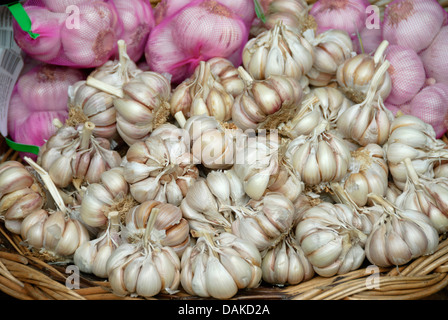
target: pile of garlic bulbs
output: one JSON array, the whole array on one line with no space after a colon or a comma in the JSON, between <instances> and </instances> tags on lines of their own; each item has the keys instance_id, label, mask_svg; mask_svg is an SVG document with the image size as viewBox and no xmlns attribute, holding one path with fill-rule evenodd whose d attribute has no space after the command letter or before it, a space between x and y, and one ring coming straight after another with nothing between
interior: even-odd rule
<instances>
[{"instance_id":1,"label":"pile of garlic bulbs","mask_svg":"<svg viewBox=\"0 0 448 320\"><path fill-rule=\"evenodd\" d=\"M259 286L282 286L295 285L319 275L325 277L344 274L370 263L381 267L401 265L436 250L440 235L447 231L448 172L445 168L448 148L442 140L436 139L433 128L412 115L393 117L383 103L390 91L389 65L383 54L388 42L383 42L374 55L356 54L344 31L330 30L316 36L313 30L293 28L280 21L250 40L243 52L243 66L237 66L220 57L201 62L192 76L175 87L170 82L170 75L138 70L125 59L109 62L113 75L119 70L126 73L112 86L100 75L72 89L104 93L104 107L114 111L116 134L103 136L88 113L85 117L87 126L63 124L43 148L36 164L27 158L30 168L11 162L0 167L0 214L11 231L22 235L24 243L38 252L45 250L54 258L73 262L81 271L109 281L114 294L147 298L161 294L176 295L180 290L199 297L229 299L242 290L250 290ZM52 195L44 198L45 189Z\"/></svg>"}]
</instances>

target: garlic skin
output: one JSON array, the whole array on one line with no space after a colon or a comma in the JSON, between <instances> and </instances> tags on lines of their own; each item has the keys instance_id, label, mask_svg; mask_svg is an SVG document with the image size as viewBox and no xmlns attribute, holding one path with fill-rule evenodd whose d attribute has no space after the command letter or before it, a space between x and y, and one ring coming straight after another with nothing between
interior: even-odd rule
<instances>
[{"instance_id":1,"label":"garlic skin","mask_svg":"<svg viewBox=\"0 0 448 320\"><path fill-rule=\"evenodd\" d=\"M109 139L113 139L117 137L116 121L116 111L114 107L114 101L115 95L101 90L89 85L87 80L77 82L68 88L68 94L69 118L67 124L75 126L81 122L90 121L95 125L93 132L93 136ZM89 74L89 82L92 78L108 85L112 86L118 90L122 89L123 85L142 71L138 69L136 65L129 57L126 52L126 45L122 39L118 41L119 58L113 61L109 60Z\"/></svg>"},{"instance_id":2,"label":"garlic skin","mask_svg":"<svg viewBox=\"0 0 448 320\"><path fill-rule=\"evenodd\" d=\"M100 181L100 177L102 173L121 164L122 159L118 152L111 149L111 144L107 139L91 136L95 126L92 122L87 122L82 125L75 127L63 125L57 131L45 144L39 151L37 162L44 170L48 172L57 187L63 188L68 186L76 179L86 183L95 183Z\"/></svg>"},{"instance_id":3,"label":"garlic skin","mask_svg":"<svg viewBox=\"0 0 448 320\"><path fill-rule=\"evenodd\" d=\"M331 127L335 127L339 116L354 104L342 94L342 92L335 88L329 87L313 88L304 98L301 105L293 118L278 127L282 135L294 139L301 135L310 135L318 126L323 120L327 121Z\"/></svg>"},{"instance_id":4,"label":"garlic skin","mask_svg":"<svg viewBox=\"0 0 448 320\"><path fill-rule=\"evenodd\" d=\"M0 219L4 220L5 228L9 231L16 234L20 234L22 222L25 217L35 211L41 209L46 201L42 189L36 182L34 178L22 163L12 160L0 163Z\"/></svg>"},{"instance_id":5,"label":"garlic skin","mask_svg":"<svg viewBox=\"0 0 448 320\"><path fill-rule=\"evenodd\" d=\"M371 82L375 74L384 61L383 54L388 45L388 41L383 41L373 56L366 54L358 54L344 61L338 68L336 78L341 90L345 93L348 98L358 104L365 100ZM387 71L379 78L376 92L381 97L383 101L386 100L392 89L391 77Z\"/></svg>"},{"instance_id":6,"label":"garlic skin","mask_svg":"<svg viewBox=\"0 0 448 320\"><path fill-rule=\"evenodd\" d=\"M236 97L232 109L232 121L240 130L257 129L276 129L279 124L293 117L303 97L303 90L301 84L297 79L283 75L271 75L266 78L261 80L257 80L248 73L243 67L239 67L238 71L246 86L244 91Z\"/></svg>"},{"instance_id":7,"label":"garlic skin","mask_svg":"<svg viewBox=\"0 0 448 320\"><path fill-rule=\"evenodd\" d=\"M192 76L185 80L174 89L170 101L170 111L173 116L181 110L186 119L196 115L202 115L213 116L219 121L227 121L231 119L231 111L234 99L233 93L227 92L219 77L214 75L211 69L211 64L202 60Z\"/></svg>"},{"instance_id":8,"label":"garlic skin","mask_svg":"<svg viewBox=\"0 0 448 320\"><path fill-rule=\"evenodd\" d=\"M69 217L61 211L56 211L51 213L43 209L39 209L31 213L23 220L21 228L21 234L22 238L28 246L42 252L45 252L57 258L71 257L82 244L90 240L89 233L82 223Z\"/></svg>"},{"instance_id":9,"label":"garlic skin","mask_svg":"<svg viewBox=\"0 0 448 320\"><path fill-rule=\"evenodd\" d=\"M329 124L325 120L308 136L302 135L290 141L285 154L285 162L301 179L307 186L320 186L331 181L337 182L344 178L351 164L351 155L350 150L345 141L336 134L328 130Z\"/></svg>"},{"instance_id":10,"label":"garlic skin","mask_svg":"<svg viewBox=\"0 0 448 320\"><path fill-rule=\"evenodd\" d=\"M295 239L302 249L305 255L317 274L324 277L329 277L339 274L345 274L360 267L365 258L364 245L367 238L367 235L354 226L360 218L355 210L344 204L333 204L324 202L306 211L297 225L295 229Z\"/></svg>"},{"instance_id":11,"label":"garlic skin","mask_svg":"<svg viewBox=\"0 0 448 320\"><path fill-rule=\"evenodd\" d=\"M82 243L75 251L73 258L75 265L79 267L80 271L91 274L101 278L107 278L107 271L106 267L107 261L113 252L122 242L120 235L120 224L118 212L114 212L109 215L109 224L107 230L101 231L95 239Z\"/></svg>"},{"instance_id":12,"label":"garlic skin","mask_svg":"<svg viewBox=\"0 0 448 320\"><path fill-rule=\"evenodd\" d=\"M383 215L377 221L373 227L372 231L366 241L365 250L367 259L372 263L380 267L398 266L405 264L418 257L431 254L436 250L439 240L438 233L427 216L420 211L410 210L402 210L392 205L381 197L376 196L371 198L385 208Z\"/></svg>"},{"instance_id":13,"label":"garlic skin","mask_svg":"<svg viewBox=\"0 0 448 320\"><path fill-rule=\"evenodd\" d=\"M289 200L293 201L299 196L303 189L304 185L299 176L281 162L279 154L280 144L278 138L270 135L265 137L261 134L254 137L248 137L242 144L237 146L235 163L231 169L240 180L243 186L245 192L251 199L260 200L267 192L279 192L286 196Z\"/></svg>"},{"instance_id":14,"label":"garlic skin","mask_svg":"<svg viewBox=\"0 0 448 320\"><path fill-rule=\"evenodd\" d=\"M201 297L211 297L217 299L230 299L242 289L249 289L258 287L261 281L262 274L261 267L261 256L257 249L248 241L241 239L231 233L225 232L213 237L209 234L201 235L197 240L195 245L187 248L181 259L181 283L182 287L189 294Z\"/></svg>"},{"instance_id":15,"label":"garlic skin","mask_svg":"<svg viewBox=\"0 0 448 320\"><path fill-rule=\"evenodd\" d=\"M262 259L262 277L265 282L278 286L291 285L295 285L313 278L315 274L313 267L304 254L302 249L297 244L293 236L290 235L273 248L268 250Z\"/></svg>"},{"instance_id":16,"label":"garlic skin","mask_svg":"<svg viewBox=\"0 0 448 320\"><path fill-rule=\"evenodd\" d=\"M173 294L177 292L180 282L180 261L174 250L169 247L153 247L139 243L135 244L124 243L116 249L107 261L106 267L110 284L113 292L119 296L124 296L128 295L132 296L151 297L161 293Z\"/></svg>"},{"instance_id":17,"label":"garlic skin","mask_svg":"<svg viewBox=\"0 0 448 320\"><path fill-rule=\"evenodd\" d=\"M274 246L287 236L290 231L293 227L296 211L293 203L282 194L272 192L267 194L260 201L250 200L246 207L231 207L235 214L235 219L232 224L231 229L233 234L254 244L260 252L262 252Z\"/></svg>"},{"instance_id":18,"label":"garlic skin","mask_svg":"<svg viewBox=\"0 0 448 320\"><path fill-rule=\"evenodd\" d=\"M424 176L430 178L434 178L434 166L447 156L446 145L443 141L435 138L435 131L431 126L414 116L407 115L403 115L396 118L391 124L390 135L386 144L383 146L385 150L390 172L396 186L402 191L407 181L407 173L404 161L407 157L410 159L414 168L419 176Z\"/></svg>"},{"instance_id":19,"label":"garlic skin","mask_svg":"<svg viewBox=\"0 0 448 320\"><path fill-rule=\"evenodd\" d=\"M366 146L360 148L352 153L352 158L351 167L347 175L341 182L344 188L355 203L361 207L368 204L368 194L373 193L381 196L385 196L388 189L388 182L389 172L386 158L386 154L383 148L376 144L369 144Z\"/></svg>"},{"instance_id":20,"label":"garlic skin","mask_svg":"<svg viewBox=\"0 0 448 320\"><path fill-rule=\"evenodd\" d=\"M130 146L126 154L126 162L124 165L124 176L126 180L130 185L130 193L137 202L141 203L148 200L159 200L175 205L179 205L186 193L188 189L197 177L199 173L196 166L197 160L193 159L192 154L190 153L188 132L170 123L165 123L154 130L146 140L137 142Z\"/></svg>"},{"instance_id":21,"label":"garlic skin","mask_svg":"<svg viewBox=\"0 0 448 320\"><path fill-rule=\"evenodd\" d=\"M114 103L117 113L117 130L119 134L129 146L138 141L142 141L149 137L152 131L166 121L169 115L171 91L171 85L170 78L166 75L151 71L146 71L140 73L123 85L123 97L115 98Z\"/></svg>"},{"instance_id":22,"label":"garlic skin","mask_svg":"<svg viewBox=\"0 0 448 320\"><path fill-rule=\"evenodd\" d=\"M188 221L182 217L182 212L180 208L170 204L154 200L149 200L135 206L126 213L125 218L125 226L121 236L129 242L134 243L143 237L151 214L154 208L159 210L154 225L154 230L152 234L151 240L161 246L172 248L180 258L185 250L190 244L190 238Z\"/></svg>"},{"instance_id":23,"label":"garlic skin","mask_svg":"<svg viewBox=\"0 0 448 320\"><path fill-rule=\"evenodd\" d=\"M314 51L315 57L313 67L319 72L335 76L338 70L339 66L354 55L353 50L353 43L348 33L345 30L331 29L314 36L309 32L304 34L312 45L314 46Z\"/></svg>"},{"instance_id":24,"label":"garlic skin","mask_svg":"<svg viewBox=\"0 0 448 320\"><path fill-rule=\"evenodd\" d=\"M86 187L80 207L80 215L82 220L88 225L92 227L103 227L107 225L110 213L116 212L120 208L124 208L124 210L133 203L133 199L130 199L129 190L129 186L124 177L124 167L116 167L102 173L100 182L91 184ZM124 215L126 212L118 212L119 215Z\"/></svg>"},{"instance_id":25,"label":"garlic skin","mask_svg":"<svg viewBox=\"0 0 448 320\"><path fill-rule=\"evenodd\" d=\"M245 69L255 80L261 80L266 79L270 76L287 76L298 80L307 74L312 68L315 58L315 54L312 46L307 39L293 29L279 21L273 28L260 34L255 38L250 39L246 44L243 51L243 65Z\"/></svg>"}]
</instances>

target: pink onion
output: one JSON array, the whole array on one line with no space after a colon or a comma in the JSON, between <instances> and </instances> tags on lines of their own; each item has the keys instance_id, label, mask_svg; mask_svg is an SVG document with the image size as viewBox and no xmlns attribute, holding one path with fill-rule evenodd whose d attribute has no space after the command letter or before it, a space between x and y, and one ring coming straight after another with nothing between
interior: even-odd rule
<instances>
[{"instance_id":1,"label":"pink onion","mask_svg":"<svg viewBox=\"0 0 448 320\"><path fill-rule=\"evenodd\" d=\"M401 105L409 101L420 91L424 84L426 79L426 76L423 64L419 56L414 50L404 47L396 45L389 45L386 52L386 59L390 62L391 66L388 70L392 81L392 88L391 92L386 100L386 102L397 105Z\"/></svg>"},{"instance_id":2,"label":"pink onion","mask_svg":"<svg viewBox=\"0 0 448 320\"><path fill-rule=\"evenodd\" d=\"M399 45L413 49L417 53L427 48L432 42L443 25L446 15L446 13L437 0L394 0L385 9L384 17L383 38L393 44Z\"/></svg>"},{"instance_id":3,"label":"pink onion","mask_svg":"<svg viewBox=\"0 0 448 320\"><path fill-rule=\"evenodd\" d=\"M361 30L365 27L366 19L366 9L370 4L368 0L318 0L311 8L310 13L315 19L318 26L317 34L329 29L338 29L346 31L351 37L355 36L357 31Z\"/></svg>"},{"instance_id":4,"label":"pink onion","mask_svg":"<svg viewBox=\"0 0 448 320\"><path fill-rule=\"evenodd\" d=\"M68 87L78 81L84 79L84 75L80 70L64 67L49 65L38 65L19 77L10 100L8 115L8 131L12 140L19 143L31 145L42 146L47 139L56 131L52 122L54 118L64 121L68 116L68 109L67 105L68 95Z\"/></svg>"},{"instance_id":5,"label":"pink onion","mask_svg":"<svg viewBox=\"0 0 448 320\"><path fill-rule=\"evenodd\" d=\"M215 0L218 2L226 6L230 9L235 13L241 17L241 18L249 28L255 18L256 17L254 5L254 0ZM157 24L161 23L164 18L171 16L183 8L191 2L191 0L161 0L157 5L154 11L155 19Z\"/></svg>"},{"instance_id":6,"label":"pink onion","mask_svg":"<svg viewBox=\"0 0 448 320\"><path fill-rule=\"evenodd\" d=\"M234 13L230 9L214 0L195 0L181 10L166 19L152 30L146 46L145 55L151 69L156 72L172 74L172 83L178 83L192 75L200 61L206 61L214 57L221 57L229 59L236 66L241 64L241 54L248 37L248 31L243 21Z\"/></svg>"},{"instance_id":7,"label":"pink onion","mask_svg":"<svg viewBox=\"0 0 448 320\"><path fill-rule=\"evenodd\" d=\"M414 97L410 103L410 114L415 116L427 123L432 125L436 133L437 138L441 138L447 130L448 118L448 84L440 83L426 86Z\"/></svg>"},{"instance_id":8,"label":"pink onion","mask_svg":"<svg viewBox=\"0 0 448 320\"><path fill-rule=\"evenodd\" d=\"M430 46L420 54L422 60L426 71L427 76L433 78L438 82L443 82L448 84L448 26L444 26L435 38Z\"/></svg>"},{"instance_id":9,"label":"pink onion","mask_svg":"<svg viewBox=\"0 0 448 320\"><path fill-rule=\"evenodd\" d=\"M120 39L123 39L126 43L128 56L134 61L138 61L142 57L149 34L155 24L153 10L148 0L136 0L132 1L126 0L113 0L120 22L122 30ZM118 58L118 49L117 47L113 58Z\"/></svg>"},{"instance_id":10,"label":"pink onion","mask_svg":"<svg viewBox=\"0 0 448 320\"><path fill-rule=\"evenodd\" d=\"M13 24L15 40L21 49L34 59L51 64L83 68L96 67L103 64L111 57L114 52L119 35L115 32L118 28L118 17L112 2L108 1L89 1L78 5L79 13L79 24L75 25L77 19L72 20L72 13L63 13L53 12L42 6L34 6L29 4L38 4L42 1L32 0L26 3L24 7L30 17L32 24L32 32L39 34L38 38L32 39L28 33L22 30L15 20Z\"/></svg>"}]
</instances>

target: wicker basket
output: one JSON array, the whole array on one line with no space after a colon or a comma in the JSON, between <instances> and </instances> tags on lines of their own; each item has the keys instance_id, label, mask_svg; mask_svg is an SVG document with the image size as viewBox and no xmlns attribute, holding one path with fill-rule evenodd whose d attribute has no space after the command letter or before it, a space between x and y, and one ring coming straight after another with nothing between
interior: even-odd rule
<instances>
[{"instance_id":1,"label":"wicker basket","mask_svg":"<svg viewBox=\"0 0 448 320\"><path fill-rule=\"evenodd\" d=\"M231 300L338 300L342 299L355 300L414 300L435 297L437 293L439 298L445 299L445 295L439 296L448 285L448 239L441 238L438 248L432 255L421 257L404 266L387 268L373 268L367 265L353 272L328 278L317 276L310 280L294 286L277 287L264 284L255 289L241 291ZM108 281L84 274L80 275L79 288L71 289L66 284L70 279L71 272L66 273L68 265L56 265L45 262L21 244L22 240L20 236L10 233L0 223L0 289L6 296L21 300L144 300L144 298L121 297L113 294ZM8 147L5 140L0 136L0 163L10 160L21 161L18 153ZM154 297L155 300L197 300L201 298L189 295L181 289L177 294L173 295L160 294ZM383 7L392 0L371 0L371 3ZM448 0L438 0L444 7L448 9ZM160 0L149 0L155 6ZM309 0L310 4L317 0Z\"/></svg>"}]
</instances>

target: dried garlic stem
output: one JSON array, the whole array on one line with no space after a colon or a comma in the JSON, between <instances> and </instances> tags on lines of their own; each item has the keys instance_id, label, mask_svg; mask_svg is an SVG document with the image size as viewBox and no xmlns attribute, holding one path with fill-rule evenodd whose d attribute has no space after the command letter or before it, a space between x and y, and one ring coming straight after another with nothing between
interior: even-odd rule
<instances>
[{"instance_id":1,"label":"dried garlic stem","mask_svg":"<svg viewBox=\"0 0 448 320\"><path fill-rule=\"evenodd\" d=\"M91 76L88 76L86 82L87 85L92 87L101 91L117 97L120 98L124 98L124 93L122 89L118 88L115 87L95 78Z\"/></svg>"},{"instance_id":2,"label":"dried garlic stem","mask_svg":"<svg viewBox=\"0 0 448 320\"><path fill-rule=\"evenodd\" d=\"M381 60L384 56L384 54L386 50L389 45L389 42L386 40L384 40L378 47L375 53L374 58L374 62L376 66Z\"/></svg>"},{"instance_id":3,"label":"dried garlic stem","mask_svg":"<svg viewBox=\"0 0 448 320\"><path fill-rule=\"evenodd\" d=\"M95 129L95 127L94 123L87 121L89 122L85 122L81 133L80 142L81 140L80 146L81 150L84 150L88 148L90 144L90 140L94 129Z\"/></svg>"},{"instance_id":4,"label":"dried garlic stem","mask_svg":"<svg viewBox=\"0 0 448 320\"><path fill-rule=\"evenodd\" d=\"M57 188L47 172L30 158L25 156L24 159L39 175L50 193L57 206L62 213L66 213L67 209L63 200L59 192L59 189Z\"/></svg>"},{"instance_id":5,"label":"dried garlic stem","mask_svg":"<svg viewBox=\"0 0 448 320\"><path fill-rule=\"evenodd\" d=\"M183 127L184 129L187 120L186 119L182 111L178 111L174 116L177 121L182 129Z\"/></svg>"}]
</instances>

